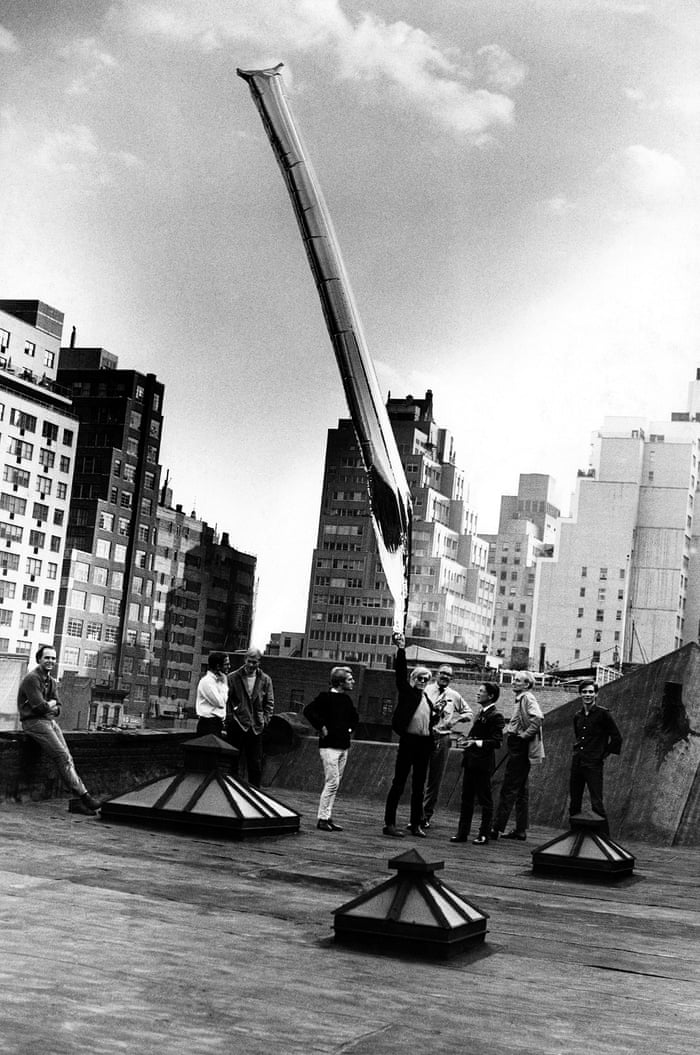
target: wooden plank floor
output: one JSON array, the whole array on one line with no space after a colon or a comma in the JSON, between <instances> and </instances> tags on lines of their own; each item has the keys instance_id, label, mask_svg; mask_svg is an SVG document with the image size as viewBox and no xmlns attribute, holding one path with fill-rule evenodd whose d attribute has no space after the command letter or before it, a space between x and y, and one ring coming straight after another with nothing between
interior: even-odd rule
<instances>
[{"instance_id":1,"label":"wooden plank floor","mask_svg":"<svg viewBox=\"0 0 700 1055\"><path fill-rule=\"evenodd\" d=\"M308 1053L441 1053L562 1055L610 1053L696 1055L700 1033L700 851L624 844L638 857L635 875L613 886L532 875L529 851L554 834L536 828L528 843L450 844L455 815L438 817L427 841L384 839L377 803L339 797L336 813L345 830L332 835L315 830L316 795L275 790L276 797L305 815L300 835L231 842L121 826L68 814L62 801L0 808L0 982L2 986L0 1053L68 1055L75 1053ZM387 859L414 844L427 859L445 860L441 878L491 915L486 944L458 959L437 963L365 953L334 944L331 911L388 876Z\"/></svg>"}]
</instances>

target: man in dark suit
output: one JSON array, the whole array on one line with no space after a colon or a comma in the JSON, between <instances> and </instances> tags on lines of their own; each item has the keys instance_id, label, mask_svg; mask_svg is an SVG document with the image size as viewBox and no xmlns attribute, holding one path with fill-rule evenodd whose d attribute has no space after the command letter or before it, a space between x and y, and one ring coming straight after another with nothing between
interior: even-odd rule
<instances>
[{"instance_id":1,"label":"man in dark suit","mask_svg":"<svg viewBox=\"0 0 700 1055\"><path fill-rule=\"evenodd\" d=\"M262 772L262 734L274 711L274 696L271 678L260 669L261 653L256 649L248 649L243 666L228 675L229 694L227 709L226 729L229 742L240 751L246 762L248 783L255 787L260 787Z\"/></svg>"},{"instance_id":2,"label":"man in dark suit","mask_svg":"<svg viewBox=\"0 0 700 1055\"><path fill-rule=\"evenodd\" d=\"M481 821L478 836L472 841L476 845L488 844L493 812L491 781L495 766L495 752L501 746L505 721L504 717L495 707L500 694L499 686L494 683L484 683L478 688L477 699L481 709L464 743L462 800L457 833L451 838L451 842L467 842L470 830L475 800L481 807Z\"/></svg>"},{"instance_id":3,"label":"man in dark suit","mask_svg":"<svg viewBox=\"0 0 700 1055\"><path fill-rule=\"evenodd\" d=\"M598 685L592 680L586 679L579 684L579 691L582 707L574 716L573 720L575 737L570 778L570 817L581 813L584 790L588 787L592 811L604 820L606 833L608 829L607 816L603 801L603 768L605 759L612 754L619 755L622 744L621 734L610 712L597 704Z\"/></svg>"}]
</instances>

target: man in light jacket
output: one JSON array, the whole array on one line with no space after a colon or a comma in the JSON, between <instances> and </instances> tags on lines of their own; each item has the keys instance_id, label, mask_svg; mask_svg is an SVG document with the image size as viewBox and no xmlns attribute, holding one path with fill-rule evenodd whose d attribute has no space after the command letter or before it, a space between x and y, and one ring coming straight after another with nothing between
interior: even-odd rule
<instances>
[{"instance_id":1,"label":"man in light jacket","mask_svg":"<svg viewBox=\"0 0 700 1055\"><path fill-rule=\"evenodd\" d=\"M260 669L261 655L259 650L251 648L246 654L243 666L232 672L228 677L229 693L226 727L229 742L240 751L246 762L248 783L255 787L260 787L263 762L262 735L274 711L274 696L271 678Z\"/></svg>"},{"instance_id":2,"label":"man in light jacket","mask_svg":"<svg viewBox=\"0 0 700 1055\"><path fill-rule=\"evenodd\" d=\"M494 826L488 837L495 840L504 832L512 809L515 804L515 828L503 837L523 841L527 838L529 793L528 780L531 762L541 762L544 757L542 738L543 714L531 690L534 685L534 676L528 671L520 671L514 676L512 685L515 695L513 714L505 729L508 753L505 772L501 788Z\"/></svg>"}]
</instances>

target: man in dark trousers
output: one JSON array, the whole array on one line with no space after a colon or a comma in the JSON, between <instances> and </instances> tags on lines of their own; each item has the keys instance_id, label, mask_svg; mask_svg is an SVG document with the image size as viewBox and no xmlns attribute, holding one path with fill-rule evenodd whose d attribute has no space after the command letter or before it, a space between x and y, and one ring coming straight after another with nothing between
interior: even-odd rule
<instances>
[{"instance_id":1,"label":"man in dark trousers","mask_svg":"<svg viewBox=\"0 0 700 1055\"><path fill-rule=\"evenodd\" d=\"M581 812L584 789L588 788L592 811L605 820L605 831L608 831L607 816L603 802L603 761L611 754L619 754L622 746L621 734L610 712L597 704L598 685L592 680L584 680L578 685L582 707L573 717L575 739L570 779L570 816L575 816Z\"/></svg>"},{"instance_id":2,"label":"man in dark trousers","mask_svg":"<svg viewBox=\"0 0 700 1055\"><path fill-rule=\"evenodd\" d=\"M53 675L56 669L57 657L55 649L49 645L41 645L36 653L37 667L26 674L20 685L18 693L18 709L23 731L37 742L54 763L64 783L78 798L79 802L70 806L73 811L93 815L100 809L100 803L89 794L85 785L77 773L73 759L62 732L56 720L60 713L60 703L57 697L56 681Z\"/></svg>"},{"instance_id":3,"label":"man in dark trousers","mask_svg":"<svg viewBox=\"0 0 700 1055\"><path fill-rule=\"evenodd\" d=\"M475 799L481 807L481 818L479 832L473 843L478 846L488 843L493 813L491 781L495 768L495 752L501 746L505 721L504 717L495 707L500 694L500 687L494 683L483 683L478 689L477 700L481 708L464 744L463 764L464 768L460 816L456 835L451 838L451 842L467 842L472 822Z\"/></svg>"},{"instance_id":4,"label":"man in dark trousers","mask_svg":"<svg viewBox=\"0 0 700 1055\"><path fill-rule=\"evenodd\" d=\"M395 660L395 671L398 699L392 722L393 731L400 736L393 780L386 801L383 834L390 837L403 837L403 832L397 827L396 820L398 805L408 777L412 770L412 784L410 804L410 830L413 835L422 838L426 837L426 832L421 826L424 787L433 743L432 728L436 719L425 689L432 675L426 667L416 667L408 677L404 638L403 634L395 634L394 639L397 649Z\"/></svg>"},{"instance_id":5,"label":"man in dark trousers","mask_svg":"<svg viewBox=\"0 0 700 1055\"><path fill-rule=\"evenodd\" d=\"M330 690L321 693L305 707L303 713L310 723L319 733L319 749L324 775L324 784L320 798L317 817L317 829L328 832L342 831L342 827L334 822L332 815L334 804L348 757L352 735L359 722L359 716L349 694L355 685L351 670L346 667L333 667L330 674Z\"/></svg>"},{"instance_id":6,"label":"man in dark trousers","mask_svg":"<svg viewBox=\"0 0 700 1055\"><path fill-rule=\"evenodd\" d=\"M228 676L229 694L227 710L226 730L229 742L240 751L246 762L248 784L259 788L262 776L262 734L274 711L274 697L272 681L260 668L261 652L251 647L246 654L244 664Z\"/></svg>"}]
</instances>

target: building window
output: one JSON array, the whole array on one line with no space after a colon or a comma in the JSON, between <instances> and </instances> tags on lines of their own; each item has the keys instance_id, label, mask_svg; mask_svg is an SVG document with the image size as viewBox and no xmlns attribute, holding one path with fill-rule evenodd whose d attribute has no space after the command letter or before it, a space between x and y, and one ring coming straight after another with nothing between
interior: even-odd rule
<instances>
[{"instance_id":1,"label":"building window","mask_svg":"<svg viewBox=\"0 0 700 1055\"><path fill-rule=\"evenodd\" d=\"M599 577L601 581L606 580L607 580L608 575L608 571L607 567L600 569L600 573Z\"/></svg>"},{"instance_id":2,"label":"building window","mask_svg":"<svg viewBox=\"0 0 700 1055\"><path fill-rule=\"evenodd\" d=\"M108 579L108 572L106 568L97 566L93 568L93 584L100 586L106 586Z\"/></svg>"},{"instance_id":3,"label":"building window","mask_svg":"<svg viewBox=\"0 0 700 1055\"><path fill-rule=\"evenodd\" d=\"M586 591L585 587L581 587L579 593L580 597L585 597L586 593Z\"/></svg>"},{"instance_id":4,"label":"building window","mask_svg":"<svg viewBox=\"0 0 700 1055\"><path fill-rule=\"evenodd\" d=\"M86 591L74 590L69 591L69 607L73 609L85 610L87 599L87 595Z\"/></svg>"},{"instance_id":5,"label":"building window","mask_svg":"<svg viewBox=\"0 0 700 1055\"><path fill-rule=\"evenodd\" d=\"M48 579L57 579L58 564L49 562L47 566L47 575Z\"/></svg>"},{"instance_id":6,"label":"building window","mask_svg":"<svg viewBox=\"0 0 700 1055\"><path fill-rule=\"evenodd\" d=\"M68 646L64 646L61 657L61 662L64 667L78 667L79 665L80 650L78 647Z\"/></svg>"},{"instance_id":7,"label":"building window","mask_svg":"<svg viewBox=\"0 0 700 1055\"><path fill-rule=\"evenodd\" d=\"M603 622L604 620L604 610L601 609L597 609L596 612L596 617L595 615L596 622Z\"/></svg>"},{"instance_id":8,"label":"building window","mask_svg":"<svg viewBox=\"0 0 700 1055\"><path fill-rule=\"evenodd\" d=\"M89 611L93 613L98 613L100 614L104 612L105 596L100 594L91 594L89 601Z\"/></svg>"},{"instance_id":9,"label":"building window","mask_svg":"<svg viewBox=\"0 0 700 1055\"><path fill-rule=\"evenodd\" d=\"M66 624L66 632L67 636L82 638L83 630L83 620L69 619Z\"/></svg>"},{"instance_id":10,"label":"building window","mask_svg":"<svg viewBox=\"0 0 700 1055\"><path fill-rule=\"evenodd\" d=\"M100 558L109 559L110 555L111 545L109 541L99 537L96 541L95 552L96 556Z\"/></svg>"},{"instance_id":11,"label":"building window","mask_svg":"<svg viewBox=\"0 0 700 1055\"><path fill-rule=\"evenodd\" d=\"M55 359L56 357L55 352L47 349L44 350L43 364L45 368L53 369L55 363Z\"/></svg>"},{"instance_id":12,"label":"building window","mask_svg":"<svg viewBox=\"0 0 700 1055\"><path fill-rule=\"evenodd\" d=\"M92 622L88 622L86 629L86 636L88 640L100 641L102 636L102 626L100 623Z\"/></svg>"},{"instance_id":13,"label":"building window","mask_svg":"<svg viewBox=\"0 0 700 1055\"><path fill-rule=\"evenodd\" d=\"M70 472L70 458L66 456L61 456L60 458L59 467L61 472L68 473Z\"/></svg>"},{"instance_id":14,"label":"building window","mask_svg":"<svg viewBox=\"0 0 700 1055\"><path fill-rule=\"evenodd\" d=\"M55 597L55 590L46 589L44 592L43 603L47 606L53 606Z\"/></svg>"},{"instance_id":15,"label":"building window","mask_svg":"<svg viewBox=\"0 0 700 1055\"><path fill-rule=\"evenodd\" d=\"M36 432L37 418L14 407L10 413L10 424L17 426L20 430Z\"/></svg>"},{"instance_id":16,"label":"building window","mask_svg":"<svg viewBox=\"0 0 700 1055\"><path fill-rule=\"evenodd\" d=\"M31 576L36 576L41 574L42 567L42 563L41 559L35 558L27 558L26 567L27 574Z\"/></svg>"},{"instance_id":17,"label":"building window","mask_svg":"<svg viewBox=\"0 0 700 1055\"><path fill-rule=\"evenodd\" d=\"M126 546L118 544L116 544L114 548L114 559L115 563L119 564L123 564L125 560L126 556Z\"/></svg>"},{"instance_id":18,"label":"building window","mask_svg":"<svg viewBox=\"0 0 700 1055\"><path fill-rule=\"evenodd\" d=\"M86 669L97 669L98 661L98 651L86 650L84 652L83 662Z\"/></svg>"},{"instance_id":19,"label":"building window","mask_svg":"<svg viewBox=\"0 0 700 1055\"><path fill-rule=\"evenodd\" d=\"M57 485L57 499L64 500L67 496L67 484L60 482Z\"/></svg>"},{"instance_id":20,"label":"building window","mask_svg":"<svg viewBox=\"0 0 700 1055\"><path fill-rule=\"evenodd\" d=\"M83 582L89 581L89 573L90 567L87 562L74 561L71 570L74 581Z\"/></svg>"},{"instance_id":21,"label":"building window","mask_svg":"<svg viewBox=\"0 0 700 1055\"><path fill-rule=\"evenodd\" d=\"M63 445L72 446L74 437L73 431L68 429L64 429L63 434L63 440L62 438Z\"/></svg>"}]
</instances>

